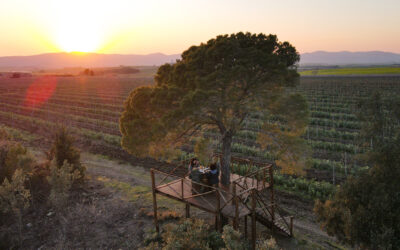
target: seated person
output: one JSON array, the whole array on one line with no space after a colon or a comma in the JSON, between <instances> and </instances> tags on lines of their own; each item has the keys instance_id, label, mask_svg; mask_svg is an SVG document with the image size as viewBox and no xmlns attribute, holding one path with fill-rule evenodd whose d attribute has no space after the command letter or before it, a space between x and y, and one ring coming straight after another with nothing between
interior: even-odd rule
<instances>
[{"instance_id":1,"label":"seated person","mask_svg":"<svg viewBox=\"0 0 400 250\"><path fill-rule=\"evenodd\" d=\"M189 178L192 179L192 190L191 188L192 194L195 194L202 193L203 189L203 186L196 183L201 183L202 174L197 166L194 166L191 171Z\"/></svg>"},{"instance_id":2,"label":"seated person","mask_svg":"<svg viewBox=\"0 0 400 250\"><path fill-rule=\"evenodd\" d=\"M219 169L218 169L216 164L214 163L210 165L210 171L206 174L207 176L208 181L208 185L215 187L218 187L219 181Z\"/></svg>"},{"instance_id":3,"label":"seated person","mask_svg":"<svg viewBox=\"0 0 400 250\"><path fill-rule=\"evenodd\" d=\"M188 169L189 178L192 171L193 168L195 167L199 167L200 165L200 163L198 159L196 158L192 158L190 161L188 168Z\"/></svg>"}]
</instances>

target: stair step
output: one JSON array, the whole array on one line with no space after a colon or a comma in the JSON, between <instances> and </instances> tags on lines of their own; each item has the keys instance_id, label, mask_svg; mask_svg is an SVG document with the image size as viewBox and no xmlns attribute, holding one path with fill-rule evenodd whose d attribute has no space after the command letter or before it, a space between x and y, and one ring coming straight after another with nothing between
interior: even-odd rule
<instances>
[{"instance_id":1,"label":"stair step","mask_svg":"<svg viewBox=\"0 0 400 250\"><path fill-rule=\"evenodd\" d=\"M290 236L290 233L288 229L284 226L280 224L276 223L274 223L263 217L258 217L257 220L262 224L268 227L272 227L280 231L288 236Z\"/></svg>"}]
</instances>

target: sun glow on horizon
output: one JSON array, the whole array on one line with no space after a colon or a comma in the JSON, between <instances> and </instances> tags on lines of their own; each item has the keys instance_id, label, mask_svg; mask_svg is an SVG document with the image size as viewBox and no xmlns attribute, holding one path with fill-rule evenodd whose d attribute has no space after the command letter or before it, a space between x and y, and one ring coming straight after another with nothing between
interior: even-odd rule
<instances>
[{"instance_id":1,"label":"sun glow on horizon","mask_svg":"<svg viewBox=\"0 0 400 250\"><path fill-rule=\"evenodd\" d=\"M104 20L101 16L102 11L98 9L102 7L102 6L93 1L81 1L77 0L63 1L59 0L54 3L55 22L53 25L54 40L60 50L67 52L94 52L99 50L105 44L105 38L103 33L102 35L102 27Z\"/></svg>"},{"instance_id":2,"label":"sun glow on horizon","mask_svg":"<svg viewBox=\"0 0 400 250\"><path fill-rule=\"evenodd\" d=\"M62 51L69 52L93 52L98 50L100 41L98 37L94 34L89 34L84 30L70 30L64 31L58 35L56 40L59 47Z\"/></svg>"},{"instance_id":3,"label":"sun glow on horizon","mask_svg":"<svg viewBox=\"0 0 400 250\"><path fill-rule=\"evenodd\" d=\"M0 34L5 34L0 41L0 56L28 55L57 52L89 52L119 54L146 54L160 52L167 54L180 53L193 45L197 45L219 35L248 31L254 33L276 34L281 41L289 41L301 53L319 50L330 51L373 51L377 50L400 53L400 35L398 31L400 0L364 1L361 6L359 0L344 0L328 1L306 0L270 1L261 0L247 1L233 1L227 0L213 1L209 0L199 1L175 0L170 1L154 0L147 1L127 0L1 0L0 9Z\"/></svg>"},{"instance_id":4,"label":"sun glow on horizon","mask_svg":"<svg viewBox=\"0 0 400 250\"><path fill-rule=\"evenodd\" d=\"M93 52L98 50L100 41L99 37L94 34L89 34L84 30L69 30L65 31L58 35L56 40L59 47L62 51L69 52Z\"/></svg>"}]
</instances>

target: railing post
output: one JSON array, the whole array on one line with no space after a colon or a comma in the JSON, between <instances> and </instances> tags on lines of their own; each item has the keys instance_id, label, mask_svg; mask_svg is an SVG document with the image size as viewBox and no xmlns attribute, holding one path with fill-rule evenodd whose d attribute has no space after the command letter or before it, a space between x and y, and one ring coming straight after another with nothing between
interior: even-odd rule
<instances>
[{"instance_id":1,"label":"railing post","mask_svg":"<svg viewBox=\"0 0 400 250\"><path fill-rule=\"evenodd\" d=\"M253 175L251 179L252 181L252 187L254 187L254 180L256 177L256 175L251 174Z\"/></svg>"},{"instance_id":2,"label":"railing post","mask_svg":"<svg viewBox=\"0 0 400 250\"><path fill-rule=\"evenodd\" d=\"M272 221L276 220L275 219L275 209L274 192L274 187L273 172L273 168L271 165L269 168L269 173L270 179L269 184L270 182L270 191L271 207L271 213Z\"/></svg>"},{"instance_id":3,"label":"railing post","mask_svg":"<svg viewBox=\"0 0 400 250\"><path fill-rule=\"evenodd\" d=\"M181 178L181 199L184 200L184 178Z\"/></svg>"},{"instance_id":4,"label":"railing post","mask_svg":"<svg viewBox=\"0 0 400 250\"><path fill-rule=\"evenodd\" d=\"M290 232L290 236L293 236L293 216L290 216L290 230L289 228Z\"/></svg>"},{"instance_id":5,"label":"railing post","mask_svg":"<svg viewBox=\"0 0 400 250\"><path fill-rule=\"evenodd\" d=\"M235 200L234 200L236 196L236 182L233 182L232 192L233 194L232 205L234 205L235 204Z\"/></svg>"},{"instance_id":6,"label":"railing post","mask_svg":"<svg viewBox=\"0 0 400 250\"><path fill-rule=\"evenodd\" d=\"M256 248L256 194L254 189L250 192L252 192L251 197L252 195L252 249L255 250Z\"/></svg>"},{"instance_id":7,"label":"railing post","mask_svg":"<svg viewBox=\"0 0 400 250\"><path fill-rule=\"evenodd\" d=\"M186 203L185 206L186 218L190 218L190 207L189 203Z\"/></svg>"},{"instance_id":8,"label":"railing post","mask_svg":"<svg viewBox=\"0 0 400 250\"><path fill-rule=\"evenodd\" d=\"M156 192L155 180L154 171L152 168L150 171L151 172L152 188L153 203L154 215L154 222L156 229L156 231L159 235L159 230L157 209Z\"/></svg>"},{"instance_id":9,"label":"railing post","mask_svg":"<svg viewBox=\"0 0 400 250\"><path fill-rule=\"evenodd\" d=\"M239 213L238 198L235 193L235 199L234 197L235 203L235 212L234 227L235 230L238 230L239 224Z\"/></svg>"},{"instance_id":10,"label":"railing post","mask_svg":"<svg viewBox=\"0 0 400 250\"><path fill-rule=\"evenodd\" d=\"M217 205L216 210L216 219L215 217L216 229L217 231L221 232L221 222L220 201L220 195L219 190L216 190L216 198L217 202L216 207Z\"/></svg>"},{"instance_id":11,"label":"railing post","mask_svg":"<svg viewBox=\"0 0 400 250\"><path fill-rule=\"evenodd\" d=\"M246 240L248 236L247 228L248 226L247 219L247 215L245 215L244 218L244 229L245 233L244 236Z\"/></svg>"},{"instance_id":12,"label":"railing post","mask_svg":"<svg viewBox=\"0 0 400 250\"><path fill-rule=\"evenodd\" d=\"M260 177L260 172L257 172L257 190L259 190L259 183L260 179L259 181Z\"/></svg>"},{"instance_id":13,"label":"railing post","mask_svg":"<svg viewBox=\"0 0 400 250\"><path fill-rule=\"evenodd\" d=\"M263 180L262 178L263 189L265 189L265 180L266 172L264 167L263 172Z\"/></svg>"}]
</instances>

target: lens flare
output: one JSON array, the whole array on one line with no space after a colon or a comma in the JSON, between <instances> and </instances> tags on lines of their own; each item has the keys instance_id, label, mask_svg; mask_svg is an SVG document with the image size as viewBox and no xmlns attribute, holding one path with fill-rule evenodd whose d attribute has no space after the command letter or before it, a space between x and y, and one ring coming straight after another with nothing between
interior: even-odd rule
<instances>
[{"instance_id":1,"label":"lens flare","mask_svg":"<svg viewBox=\"0 0 400 250\"><path fill-rule=\"evenodd\" d=\"M57 85L57 81L56 77L48 76L44 77L41 77L35 80L29 87L26 92L24 102L24 106L27 107L32 108L36 108L42 106L53 94L55 90Z\"/></svg>"}]
</instances>

